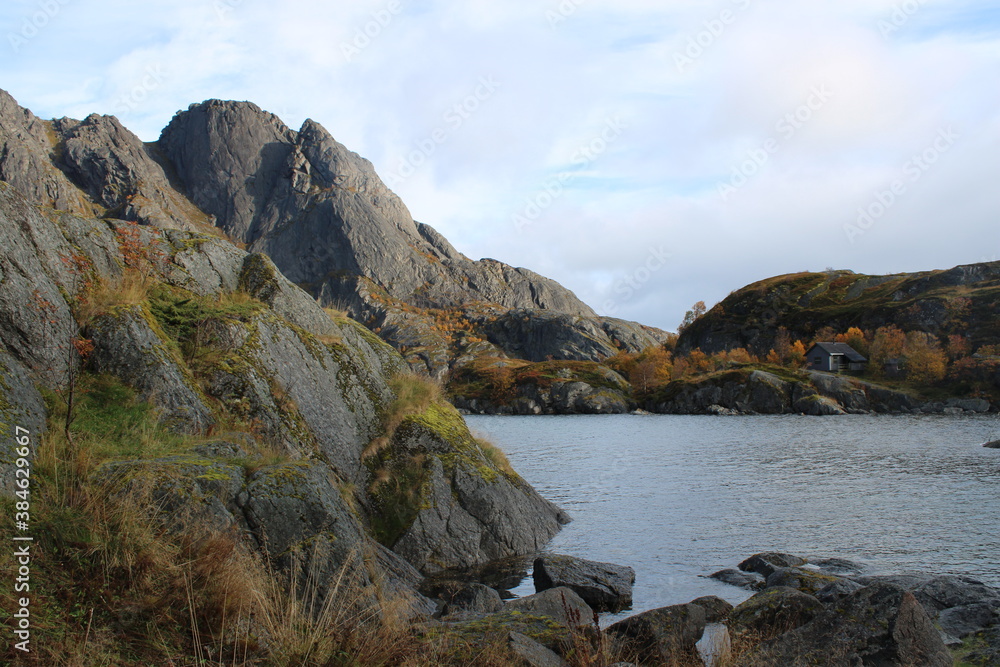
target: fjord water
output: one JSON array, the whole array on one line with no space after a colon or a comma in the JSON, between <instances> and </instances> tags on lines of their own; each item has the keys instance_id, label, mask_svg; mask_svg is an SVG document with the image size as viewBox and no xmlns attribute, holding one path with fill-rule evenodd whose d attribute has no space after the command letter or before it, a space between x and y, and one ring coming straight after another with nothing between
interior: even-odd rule
<instances>
[{"instance_id":1,"label":"fjord water","mask_svg":"<svg viewBox=\"0 0 1000 667\"><path fill-rule=\"evenodd\" d=\"M781 551L803 556L838 557L864 562L874 573L911 571L970 575L1000 587L1000 450L982 448L982 443L1000 438L1000 420L995 416L844 416L840 417L772 416L722 417L646 415L597 416L465 417L473 432L486 436L504 450L516 470L545 496L567 510L574 519L550 544L550 551L634 567L636 580L632 613L713 594L737 603L750 593L703 577L761 551ZM533 593L529 578L514 593Z\"/></svg>"}]
</instances>

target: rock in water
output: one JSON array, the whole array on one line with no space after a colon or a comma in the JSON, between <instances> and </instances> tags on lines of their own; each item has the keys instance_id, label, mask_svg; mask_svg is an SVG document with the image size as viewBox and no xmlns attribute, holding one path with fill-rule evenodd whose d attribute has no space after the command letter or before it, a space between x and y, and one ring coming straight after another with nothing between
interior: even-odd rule
<instances>
[{"instance_id":1,"label":"rock in water","mask_svg":"<svg viewBox=\"0 0 1000 667\"><path fill-rule=\"evenodd\" d=\"M766 578L775 572L779 568L798 567L806 564L805 560L796 556L778 552L767 552L756 554L745 560L738 565L739 570L746 572L754 572Z\"/></svg>"},{"instance_id":2,"label":"rock in water","mask_svg":"<svg viewBox=\"0 0 1000 667\"><path fill-rule=\"evenodd\" d=\"M728 568L714 573L708 577L730 585L751 590L759 590L765 587L765 577L755 572L745 572L732 568Z\"/></svg>"},{"instance_id":3,"label":"rock in water","mask_svg":"<svg viewBox=\"0 0 1000 667\"><path fill-rule=\"evenodd\" d=\"M632 602L632 587L635 580L635 571L630 567L592 561L561 555L547 555L535 559L533 575L536 591L543 591L555 587L564 586L576 591L595 611L619 611L630 606Z\"/></svg>"}]
</instances>

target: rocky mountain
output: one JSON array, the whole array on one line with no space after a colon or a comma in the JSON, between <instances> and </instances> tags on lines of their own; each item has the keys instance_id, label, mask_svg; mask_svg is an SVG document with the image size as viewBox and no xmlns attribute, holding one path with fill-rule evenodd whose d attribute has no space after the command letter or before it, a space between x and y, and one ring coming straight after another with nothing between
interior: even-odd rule
<instances>
[{"instance_id":1,"label":"rocky mountain","mask_svg":"<svg viewBox=\"0 0 1000 667\"><path fill-rule=\"evenodd\" d=\"M479 564L496 558L534 552L552 537L567 518L471 436L454 407L432 396L421 405L399 408L397 382L415 382L400 354L351 319L330 317L313 298L283 276L264 254L248 252L214 236L55 211L29 202L14 186L0 181L0 402L4 437L0 446L0 489L9 497L18 488L15 426L30 430L36 449L56 406L72 404L73 389L86 383L119 385L155 407L160 423L184 439L169 456L151 457L140 452L124 460L106 460L94 474L102 494L129 494L141 487L152 493L154 512L168 525L246 535L246 543L281 564L296 550L312 554L311 566L332 574L363 553L376 560L378 577L411 588L424 572ZM391 470L402 480L386 487L373 480ZM53 196L61 197L62 177L50 173ZM358 561L359 575L376 576Z\"/></svg>"},{"instance_id":2,"label":"rocky mountain","mask_svg":"<svg viewBox=\"0 0 1000 667\"><path fill-rule=\"evenodd\" d=\"M252 103L210 100L177 113L156 142L144 144L113 117L92 115L81 121L66 119L42 121L0 90L0 177L34 203L81 215L121 219L161 228L218 233L270 257L285 275L326 305L343 309L402 351L411 364L439 377L469 352L470 338L488 341L502 354L527 358L595 359L619 349L636 350L660 342L663 332L633 323L599 317L570 291L540 275L490 259L470 261L429 225L415 222L403 202L382 183L371 163L341 145L320 124L308 119L297 132ZM504 326L515 309L519 320L541 318L545 324Z\"/></svg>"},{"instance_id":3,"label":"rocky mountain","mask_svg":"<svg viewBox=\"0 0 1000 667\"><path fill-rule=\"evenodd\" d=\"M709 354L742 346L754 354L765 355L774 346L779 327L786 327L792 340L811 340L815 333L828 326L841 333L851 327L872 330L893 324L904 331L923 331L942 337L952 334L966 335L973 349L1000 342L997 314L1000 310L1000 261L961 266L946 270L877 276L841 271L784 275L757 282L734 292L682 331L678 343L678 350L685 353L697 348Z\"/></svg>"}]
</instances>

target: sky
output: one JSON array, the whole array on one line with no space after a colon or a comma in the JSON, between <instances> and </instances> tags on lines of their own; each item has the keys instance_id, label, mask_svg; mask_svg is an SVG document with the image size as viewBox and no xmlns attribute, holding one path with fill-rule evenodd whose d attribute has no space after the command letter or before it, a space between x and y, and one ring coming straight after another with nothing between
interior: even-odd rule
<instances>
[{"instance_id":1,"label":"sky","mask_svg":"<svg viewBox=\"0 0 1000 667\"><path fill-rule=\"evenodd\" d=\"M351 0L290 0L281 4L259 0L4 0L0 9L0 86L42 118L110 113L145 141L154 141L176 111L209 98L249 100L281 117L294 130L310 117L372 163L418 221L430 224L473 260L484 256L531 269L560 282L601 313L673 330L696 300L712 304L748 283L779 274L835 268L875 274L938 269L1000 258L1000 2L921 0L741 0L655 2L651 0Z\"/></svg>"}]
</instances>

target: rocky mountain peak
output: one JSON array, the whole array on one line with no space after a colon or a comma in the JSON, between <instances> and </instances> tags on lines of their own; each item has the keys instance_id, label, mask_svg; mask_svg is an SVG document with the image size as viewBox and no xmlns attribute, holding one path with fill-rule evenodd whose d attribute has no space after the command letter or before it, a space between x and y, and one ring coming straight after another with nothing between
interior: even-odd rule
<instances>
[{"instance_id":1,"label":"rocky mountain peak","mask_svg":"<svg viewBox=\"0 0 1000 667\"><path fill-rule=\"evenodd\" d=\"M219 229L252 251L267 254L288 278L305 288L325 305L337 305L378 331L397 347L435 349L417 355L433 374L442 375L458 352L452 334L441 336L440 310L465 321L463 330L472 331L483 307L500 313L519 308L529 319L536 310L569 316L558 319L562 338L575 341L583 331L597 333L598 340L581 352L586 359L617 348L594 312L565 287L533 272L492 260L470 261L429 225L416 223L402 200L381 181L372 163L338 142L323 126L310 118L295 132L276 116L249 102L208 100L176 113L156 143L144 143L112 116L92 115L83 120L41 121L5 93L0 96L0 176L34 203L89 217L115 218L160 227L218 234ZM640 345L657 344L645 329L636 339ZM555 346L575 359L576 345ZM524 349L529 341L515 341L515 349ZM498 344L506 347L512 328Z\"/></svg>"}]
</instances>

